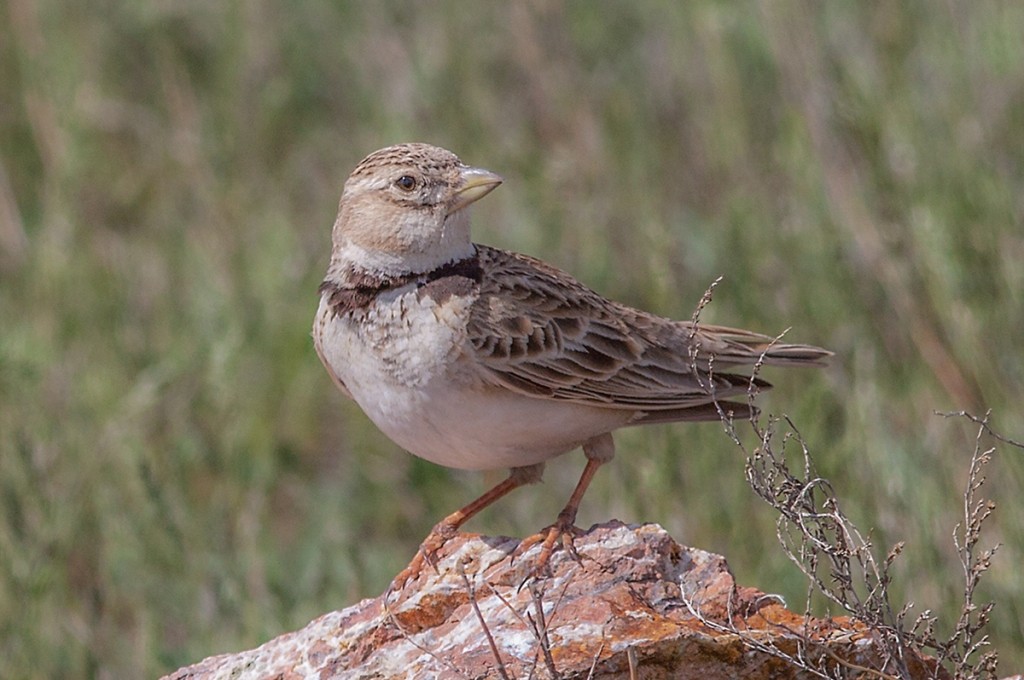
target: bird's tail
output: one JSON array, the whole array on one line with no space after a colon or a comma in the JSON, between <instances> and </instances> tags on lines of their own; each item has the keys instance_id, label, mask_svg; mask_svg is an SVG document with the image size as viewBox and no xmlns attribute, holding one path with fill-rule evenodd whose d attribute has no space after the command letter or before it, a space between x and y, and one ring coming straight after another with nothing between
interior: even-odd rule
<instances>
[{"instance_id":1,"label":"bird's tail","mask_svg":"<svg viewBox=\"0 0 1024 680\"><path fill-rule=\"evenodd\" d=\"M782 342L780 338L728 327L703 324L694 325L690 322L681 322L691 338L689 344L698 346L698 358L712 359L717 366L738 366L760 364L775 366L824 366L833 353L823 348L806 344L790 344Z\"/></svg>"}]
</instances>

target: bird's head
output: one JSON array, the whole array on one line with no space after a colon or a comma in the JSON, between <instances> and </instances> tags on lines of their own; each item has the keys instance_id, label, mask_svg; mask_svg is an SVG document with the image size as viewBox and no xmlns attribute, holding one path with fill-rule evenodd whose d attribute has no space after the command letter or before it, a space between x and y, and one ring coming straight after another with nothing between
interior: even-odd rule
<instances>
[{"instance_id":1,"label":"bird's head","mask_svg":"<svg viewBox=\"0 0 1024 680\"><path fill-rule=\"evenodd\" d=\"M424 143L407 143L388 147L372 153L360 162L345 183L333 232L332 268L353 263L387 274L419 273L433 270L449 262L473 255L467 207L498 186L503 180L492 172L467 166L452 152Z\"/></svg>"}]
</instances>

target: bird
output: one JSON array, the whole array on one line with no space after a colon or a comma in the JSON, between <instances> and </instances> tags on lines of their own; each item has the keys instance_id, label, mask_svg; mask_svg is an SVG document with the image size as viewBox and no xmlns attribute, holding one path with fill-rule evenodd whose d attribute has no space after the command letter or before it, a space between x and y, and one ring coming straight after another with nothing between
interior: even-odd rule
<instances>
[{"instance_id":1,"label":"bird","mask_svg":"<svg viewBox=\"0 0 1024 680\"><path fill-rule=\"evenodd\" d=\"M781 343L778 338L745 330L661 317L606 298L565 272L537 258L472 242L469 207L504 182L499 174L463 163L455 153L427 143L395 144L366 155L345 181L332 231L332 249L313 326L314 348L336 387L355 402L380 431L407 452L438 465L465 470L509 469L508 477L434 526L410 563L392 582L400 587L418 576L426 563L435 566L439 552L469 519L519 486L540 481L546 461L581 447L587 461L578 482L554 524L536 535L543 545L535 569L544 569L560 537L570 548L579 503L598 469L614 457L613 431L627 426L752 416L754 394L771 386L755 374L761 365L821 366L832 353L813 345Z\"/></svg>"}]
</instances>

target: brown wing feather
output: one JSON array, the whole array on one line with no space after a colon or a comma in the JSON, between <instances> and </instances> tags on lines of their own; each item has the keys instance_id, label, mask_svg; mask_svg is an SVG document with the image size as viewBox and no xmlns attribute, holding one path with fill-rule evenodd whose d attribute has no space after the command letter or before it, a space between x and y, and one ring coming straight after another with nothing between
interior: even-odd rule
<instances>
[{"instance_id":1,"label":"brown wing feather","mask_svg":"<svg viewBox=\"0 0 1024 680\"><path fill-rule=\"evenodd\" d=\"M748 392L751 378L710 369L753 364L763 357L764 364L819 364L830 353L812 346L775 344L771 337L737 329L672 321L607 300L564 273L534 258L478 245L478 251L484 275L468 327L475 358L494 382L527 395L607 407L644 411L674 411L669 419L718 417L707 408L710 401ZM770 387L767 382L754 378L758 390ZM734 410L744 405L731 404Z\"/></svg>"}]
</instances>

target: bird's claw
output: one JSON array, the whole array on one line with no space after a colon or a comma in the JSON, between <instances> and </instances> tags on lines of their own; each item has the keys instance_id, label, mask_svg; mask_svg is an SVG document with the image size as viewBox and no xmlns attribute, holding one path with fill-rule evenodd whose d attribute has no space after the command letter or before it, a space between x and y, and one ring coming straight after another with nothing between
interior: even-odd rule
<instances>
[{"instance_id":1,"label":"bird's claw","mask_svg":"<svg viewBox=\"0 0 1024 680\"><path fill-rule=\"evenodd\" d=\"M572 521L560 517L556 523L527 538L523 539L515 552L520 555L524 554L536 545L541 544L540 552L531 569L531 575L535 578L551 575L549 563L550 559L560 539L563 547L574 559L579 559L573 543L574 537L581 535L584 531L574 525Z\"/></svg>"},{"instance_id":2,"label":"bird's claw","mask_svg":"<svg viewBox=\"0 0 1024 680\"><path fill-rule=\"evenodd\" d=\"M387 591L388 594L403 590L407 584L418 579L425 565L429 566L438 574L439 555L446 542L457 535L457 528L443 522L435 526L421 544L416 554L407 566L395 576Z\"/></svg>"}]
</instances>

